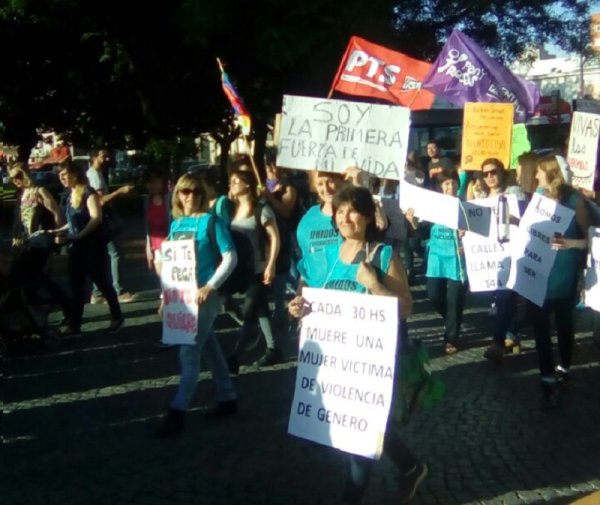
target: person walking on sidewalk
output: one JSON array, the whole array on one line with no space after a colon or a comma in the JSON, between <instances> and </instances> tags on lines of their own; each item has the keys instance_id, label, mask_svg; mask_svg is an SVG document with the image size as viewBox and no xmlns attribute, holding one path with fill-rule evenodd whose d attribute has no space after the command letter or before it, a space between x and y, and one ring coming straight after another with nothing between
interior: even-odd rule
<instances>
[{"instance_id":1,"label":"person walking on sidewalk","mask_svg":"<svg viewBox=\"0 0 600 505\"><path fill-rule=\"evenodd\" d=\"M56 235L68 232L67 240L69 244L68 255L68 273L73 299L73 306L67 328L63 335L68 336L78 335L80 331L85 301L85 286L88 275L95 282L108 303L111 314L111 322L107 330L110 333L118 332L124 322L117 295L111 283L108 267L108 257L105 238L101 229L102 219L102 212L99 195L89 186L85 175L68 159L59 165L59 178L62 185L70 191L67 201L66 212L67 224L49 232Z\"/></svg>"},{"instance_id":2,"label":"person walking on sidewalk","mask_svg":"<svg viewBox=\"0 0 600 505\"><path fill-rule=\"evenodd\" d=\"M86 173L90 186L96 191L100 198L104 223L103 227L106 231L109 239L107 243L108 252L110 257L110 270L112 277L112 283L121 303L128 303L134 300L132 295L121 286L120 249L118 242L118 237L122 231L118 217L115 212L111 202L116 198L129 193L134 187L130 185L125 185L110 193L108 185L104 177L103 171L109 159L108 154L106 150L94 150L90 152L90 167ZM101 297L96 285L93 286L91 303L104 303L104 299Z\"/></svg>"},{"instance_id":3,"label":"person walking on sidewalk","mask_svg":"<svg viewBox=\"0 0 600 505\"><path fill-rule=\"evenodd\" d=\"M202 357L206 359L211 372L216 391L216 406L207 414L212 417L221 417L235 414L237 410L237 396L229 373L228 366L213 328L214 322L221 308L222 299L217 290L233 271L237 262L237 254L230 232L221 219L204 211L207 207L207 198L202 184L192 174L184 174L177 182L173 192L172 203L173 222L170 227L169 239L193 238L196 245L197 273L197 295L198 310L196 339L194 344L180 345L179 357L181 369L179 385L167 415L155 433L155 438L165 438L176 434L183 429L184 414L188 409L196 390ZM208 225L214 219L216 243L221 260L217 267L217 253L208 236Z\"/></svg>"},{"instance_id":4,"label":"person walking on sidewalk","mask_svg":"<svg viewBox=\"0 0 600 505\"><path fill-rule=\"evenodd\" d=\"M408 317L412 310L412 299L405 270L402 266L400 259L390 246L376 241L376 206L368 189L352 186L347 186L336 192L332 202L333 218L343 242L324 247L323 261L317 264L308 257L303 258L299 266L305 283L309 286L327 289L335 289L397 297L401 319ZM393 417L390 415L383 443L384 451L400 472L396 498L398 503L404 503L413 497L417 488L427 475L427 465L419 461L401 439L394 426ZM363 502L374 460L356 455L350 455L349 468L342 500L343 505L358 505ZM289 303L289 314L298 318L304 315L306 302L300 295ZM389 412L394 412L393 405Z\"/></svg>"}]
</instances>

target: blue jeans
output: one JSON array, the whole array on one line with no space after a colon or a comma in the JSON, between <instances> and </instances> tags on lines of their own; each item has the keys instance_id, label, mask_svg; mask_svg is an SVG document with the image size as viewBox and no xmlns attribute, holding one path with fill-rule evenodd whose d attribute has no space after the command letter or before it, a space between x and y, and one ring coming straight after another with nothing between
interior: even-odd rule
<instances>
[{"instance_id":1,"label":"blue jeans","mask_svg":"<svg viewBox=\"0 0 600 505\"><path fill-rule=\"evenodd\" d=\"M179 355L180 359L181 373L179 387L171 405L173 409L184 411L188 409L196 389L200 372L201 358L203 353L209 367L215 387L217 403L236 399L236 395L227 364L213 328L214 322L221 308L222 301L220 296L215 292L199 307L198 316L198 332L195 344L189 345L181 345Z\"/></svg>"},{"instance_id":2,"label":"blue jeans","mask_svg":"<svg viewBox=\"0 0 600 505\"><path fill-rule=\"evenodd\" d=\"M120 250L115 240L112 240L107 243L107 247L108 253L110 257L110 269L112 280L113 287L118 296L119 295L122 294L124 290L121 285L120 280L121 276L120 263ZM95 283L93 286L93 295L97 297L100 293Z\"/></svg>"}]
</instances>

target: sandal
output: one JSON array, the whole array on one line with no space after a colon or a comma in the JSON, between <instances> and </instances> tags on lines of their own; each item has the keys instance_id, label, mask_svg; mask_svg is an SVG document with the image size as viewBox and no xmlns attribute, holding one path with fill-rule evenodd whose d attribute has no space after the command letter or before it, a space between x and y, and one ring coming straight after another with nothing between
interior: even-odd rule
<instances>
[{"instance_id":1,"label":"sandal","mask_svg":"<svg viewBox=\"0 0 600 505\"><path fill-rule=\"evenodd\" d=\"M451 355L456 353L458 352L458 348L452 343L449 342L445 344L445 351L447 355Z\"/></svg>"}]
</instances>

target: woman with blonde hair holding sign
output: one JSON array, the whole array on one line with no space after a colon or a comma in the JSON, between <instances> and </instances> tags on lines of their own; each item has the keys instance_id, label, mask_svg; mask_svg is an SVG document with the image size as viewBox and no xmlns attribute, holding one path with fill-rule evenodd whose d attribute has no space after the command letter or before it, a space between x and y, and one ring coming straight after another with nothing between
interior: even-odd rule
<instances>
[{"instance_id":1,"label":"woman with blonde hair holding sign","mask_svg":"<svg viewBox=\"0 0 600 505\"><path fill-rule=\"evenodd\" d=\"M575 211L575 216L569 225L563 236L555 236L552 240L551 246L558 251L549 275L544 302L541 308L531 302L530 311L538 355L542 392L542 407L551 408L557 405L556 383L568 380L574 342L574 330L573 313L577 298L577 283L583 264L584 254L583 250L587 249L587 231L590 224L590 218L582 196L572 187L565 182L559 165L554 155L540 159L537 170L538 192ZM552 348L550 322L550 315L554 313L558 341L559 363L555 369Z\"/></svg>"},{"instance_id":2,"label":"woman with blonde hair holding sign","mask_svg":"<svg viewBox=\"0 0 600 505\"><path fill-rule=\"evenodd\" d=\"M230 232L222 220L206 212L207 198L202 183L191 174L184 174L177 182L173 192L172 203L172 220L168 240L187 239L194 239L196 247L196 262L197 290L196 297L198 305L197 332L195 344L181 345L179 355L181 368L180 383L167 415L155 433L155 438L165 438L176 434L183 429L183 417L191 402L197 386L200 369L201 357L206 357L215 387L216 407L207 414L212 417L221 417L235 414L237 410L237 402L235 390L229 375L229 370L213 328L214 322L221 308L222 300L217 291L234 269L237 262L237 256ZM215 249L208 236L208 227L211 219L215 219L215 240L221 259L219 264Z\"/></svg>"},{"instance_id":3,"label":"woman with blonde hair holding sign","mask_svg":"<svg viewBox=\"0 0 600 505\"><path fill-rule=\"evenodd\" d=\"M399 303L400 317L405 319L412 311L412 300L406 274L397 255L390 246L374 241L377 232L375 222L376 206L368 189L351 186L346 186L337 191L331 202L334 226L340 233L341 243L331 245L322 250L324 254L316 262L309 254L300 261L299 268L306 286L328 289L336 289L396 297ZM400 504L411 498L427 473L427 466L419 461L403 443L392 425L390 414L384 441L384 452L388 455L400 472L398 497ZM373 460L352 454L342 502L348 505L361 504L367 487ZM300 295L289 303L289 313L296 318L303 317L306 303Z\"/></svg>"}]
</instances>

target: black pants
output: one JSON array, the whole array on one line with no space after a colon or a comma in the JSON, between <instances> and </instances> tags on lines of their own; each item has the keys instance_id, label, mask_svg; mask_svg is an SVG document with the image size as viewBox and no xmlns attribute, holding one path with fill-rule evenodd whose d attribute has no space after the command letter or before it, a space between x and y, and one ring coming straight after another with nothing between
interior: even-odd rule
<instances>
[{"instance_id":1,"label":"black pants","mask_svg":"<svg viewBox=\"0 0 600 505\"><path fill-rule=\"evenodd\" d=\"M558 343L559 357L561 366L568 369L571 365L574 342L574 297L562 299L547 299L541 308L531 302L529 308L532 319L540 372L542 378L554 377L554 363L550 327L550 316L554 313Z\"/></svg>"},{"instance_id":2,"label":"black pants","mask_svg":"<svg viewBox=\"0 0 600 505\"><path fill-rule=\"evenodd\" d=\"M112 319L117 321L122 315L117 295L113 287L108 265L109 259L106 244L100 240L83 239L72 244L69 250L68 265L69 278L73 299L73 308L71 314L71 328L76 330L80 329L85 302L86 292L86 282L88 275L98 287L108 303Z\"/></svg>"},{"instance_id":3,"label":"black pants","mask_svg":"<svg viewBox=\"0 0 600 505\"><path fill-rule=\"evenodd\" d=\"M428 295L436 311L444 318L445 327L444 342L453 342L458 341L465 300L466 287L462 282L444 278L427 278L427 287Z\"/></svg>"},{"instance_id":4,"label":"black pants","mask_svg":"<svg viewBox=\"0 0 600 505\"><path fill-rule=\"evenodd\" d=\"M252 338L252 334L257 331L257 326L259 317L268 317L269 315L267 294L268 296L268 287L263 284L263 274L257 274L252 282L248 287L244 294L244 300L242 304L242 316L243 324L239 331L237 340L232 355L234 357L238 357L244 352L246 344Z\"/></svg>"}]
</instances>

